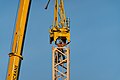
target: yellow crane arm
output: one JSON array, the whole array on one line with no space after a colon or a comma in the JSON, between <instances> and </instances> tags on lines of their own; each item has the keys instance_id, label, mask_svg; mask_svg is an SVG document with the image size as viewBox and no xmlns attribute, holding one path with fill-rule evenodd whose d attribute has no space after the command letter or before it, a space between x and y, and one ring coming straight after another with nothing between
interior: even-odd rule
<instances>
[{"instance_id":1,"label":"yellow crane arm","mask_svg":"<svg viewBox=\"0 0 120 80\"><path fill-rule=\"evenodd\" d=\"M59 4L58 6L58 0L55 0L54 12L54 16L53 27L54 25L57 29L58 27L58 10L59 6L58 8Z\"/></svg>"},{"instance_id":2,"label":"yellow crane arm","mask_svg":"<svg viewBox=\"0 0 120 80\"><path fill-rule=\"evenodd\" d=\"M29 11L31 0L20 0L18 14L16 22L16 26L15 29L13 42L12 46L12 50L10 54L9 52L9 58L10 56L9 60L8 69L6 80L18 80L19 76L19 70L20 72L19 68L20 69L21 60L23 59L22 54L24 42L26 29L27 25L27 21L29 13Z\"/></svg>"},{"instance_id":3,"label":"yellow crane arm","mask_svg":"<svg viewBox=\"0 0 120 80\"><path fill-rule=\"evenodd\" d=\"M61 18L60 22L62 27L66 27L66 23L65 25L66 21L66 18L65 13L64 4L63 0L60 0L60 7L59 5L60 9L60 20Z\"/></svg>"}]
</instances>

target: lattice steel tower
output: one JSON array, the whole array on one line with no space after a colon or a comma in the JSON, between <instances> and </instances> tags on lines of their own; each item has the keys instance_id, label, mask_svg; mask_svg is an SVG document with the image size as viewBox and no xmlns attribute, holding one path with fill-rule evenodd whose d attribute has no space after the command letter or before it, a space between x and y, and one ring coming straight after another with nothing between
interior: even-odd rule
<instances>
[{"instance_id":1,"label":"lattice steel tower","mask_svg":"<svg viewBox=\"0 0 120 80\"><path fill-rule=\"evenodd\" d=\"M66 18L64 7L64 0L55 0L54 9L54 18L52 26L52 29L51 27L49 31L50 35L50 43L51 45L53 41L54 43L53 42L52 52L52 80L70 80L70 50L69 46L70 40L70 19L68 18ZM44 8L47 9L48 5L50 1L51 0L49 0L46 7Z\"/></svg>"}]
</instances>

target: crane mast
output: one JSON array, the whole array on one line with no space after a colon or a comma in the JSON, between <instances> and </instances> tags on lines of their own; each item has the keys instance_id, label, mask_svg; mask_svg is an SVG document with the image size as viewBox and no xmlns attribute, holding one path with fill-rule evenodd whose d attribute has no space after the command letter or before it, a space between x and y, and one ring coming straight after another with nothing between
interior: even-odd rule
<instances>
[{"instance_id":1,"label":"crane mast","mask_svg":"<svg viewBox=\"0 0 120 80\"><path fill-rule=\"evenodd\" d=\"M9 59L8 70L6 78L6 80L18 80L19 76L21 61L22 60L23 60L22 54L24 42L26 29L27 27L27 23L29 12L29 11L31 0L20 0L18 12L16 23L16 25L15 29L13 42L12 47L11 53L9 53Z\"/></svg>"},{"instance_id":2,"label":"crane mast","mask_svg":"<svg viewBox=\"0 0 120 80\"><path fill-rule=\"evenodd\" d=\"M52 26L53 27L49 29L50 43L51 45L53 41L55 44L54 46L53 44L52 51L52 80L70 80L70 49L68 44L70 43L70 19L68 18L66 18L64 6L64 0L53 0L55 1L54 8L54 18ZM49 0L46 7L44 8L47 9L48 5L50 1L51 0Z\"/></svg>"}]
</instances>

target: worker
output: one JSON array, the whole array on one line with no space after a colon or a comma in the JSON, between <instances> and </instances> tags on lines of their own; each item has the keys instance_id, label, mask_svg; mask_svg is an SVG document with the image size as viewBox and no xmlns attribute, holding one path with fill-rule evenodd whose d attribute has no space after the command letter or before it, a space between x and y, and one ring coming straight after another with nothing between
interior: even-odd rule
<instances>
[{"instance_id":1,"label":"worker","mask_svg":"<svg viewBox=\"0 0 120 80\"><path fill-rule=\"evenodd\" d=\"M66 46L71 42L65 43L61 40L60 39L59 43L54 42L56 43L55 44L59 47L61 47L57 49L60 50L63 54L65 52L63 48L61 48ZM61 55L59 51L58 50L59 55L58 53L58 62L60 62L59 59ZM64 61L65 57L62 53L62 55Z\"/></svg>"}]
</instances>

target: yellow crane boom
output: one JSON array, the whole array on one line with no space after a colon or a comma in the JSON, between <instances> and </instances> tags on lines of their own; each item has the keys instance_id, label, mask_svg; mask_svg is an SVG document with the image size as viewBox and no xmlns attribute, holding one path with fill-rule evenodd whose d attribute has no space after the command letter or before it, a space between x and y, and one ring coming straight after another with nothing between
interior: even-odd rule
<instances>
[{"instance_id":1,"label":"yellow crane boom","mask_svg":"<svg viewBox=\"0 0 120 80\"><path fill-rule=\"evenodd\" d=\"M10 56L9 61L8 70L6 80L18 80L19 76L19 70L20 72L19 68L20 70L21 60L23 59L22 54L24 42L26 29L27 27L27 23L29 12L29 11L31 0L20 0L18 14L16 22L16 26L15 29L13 42L12 46L12 50L10 54L9 52L9 58Z\"/></svg>"}]
</instances>

